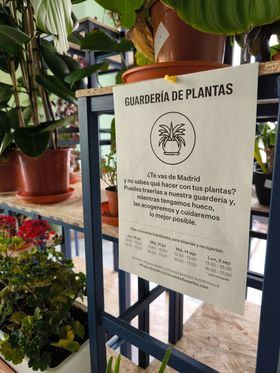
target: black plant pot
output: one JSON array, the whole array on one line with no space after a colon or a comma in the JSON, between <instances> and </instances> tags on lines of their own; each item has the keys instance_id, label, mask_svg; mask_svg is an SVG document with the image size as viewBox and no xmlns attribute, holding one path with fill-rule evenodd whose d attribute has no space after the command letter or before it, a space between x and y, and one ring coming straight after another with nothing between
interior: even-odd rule
<instances>
[{"instance_id":1,"label":"black plant pot","mask_svg":"<svg viewBox=\"0 0 280 373\"><path fill-rule=\"evenodd\" d=\"M271 190L271 185L272 175L266 174L260 171L254 171L254 182L256 189L256 193L259 201L261 205L269 206L270 204Z\"/></svg>"}]
</instances>

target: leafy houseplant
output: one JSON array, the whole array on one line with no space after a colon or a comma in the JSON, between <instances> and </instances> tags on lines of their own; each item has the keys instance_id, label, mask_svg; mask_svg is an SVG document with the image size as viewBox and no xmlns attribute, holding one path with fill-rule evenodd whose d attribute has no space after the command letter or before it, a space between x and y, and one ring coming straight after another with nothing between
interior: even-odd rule
<instances>
[{"instance_id":1,"label":"leafy houseplant","mask_svg":"<svg viewBox=\"0 0 280 373\"><path fill-rule=\"evenodd\" d=\"M100 168L101 173L101 177L104 182L107 186L105 189L108 198L109 208L109 212L112 217L118 217L118 207L117 184L117 168L116 153L112 152L101 159L101 164Z\"/></svg>"},{"instance_id":2,"label":"leafy houseplant","mask_svg":"<svg viewBox=\"0 0 280 373\"><path fill-rule=\"evenodd\" d=\"M257 163L257 167L254 173L254 178L256 189L257 196L260 203L265 205L269 205L271 192L271 183L274 161L274 156L276 141L276 128L275 124L267 122L258 124L258 133L256 137L255 142L254 156Z\"/></svg>"},{"instance_id":3,"label":"leafy houseplant","mask_svg":"<svg viewBox=\"0 0 280 373\"><path fill-rule=\"evenodd\" d=\"M0 157L6 155L10 148L16 147L20 150L21 164L25 176L23 180L23 193L36 196L44 194L48 195L64 193L69 187L69 151L64 149L58 149L56 128L74 123L75 115L56 120L51 105L50 92L76 105L75 90L85 87L83 78L102 67L107 68L102 64L81 68L78 62L65 54L68 49L67 35L73 30L74 25L71 14L71 0L53 0L43 1L39 0L15 1L0 0L0 69L10 76L10 84L2 84L4 89L0 96L0 123L3 130L0 134L1 143L0 150ZM39 172L33 179L37 184L32 183L32 178L28 171ZM53 38L53 42L43 39L44 33ZM49 169L44 169L50 162L54 162ZM62 174L65 179L56 185ZM41 179L43 183L38 184ZM52 188L46 190L47 186ZM46 180L49 174L50 179ZM73 0L74 4L78 0Z\"/></svg>"},{"instance_id":4,"label":"leafy houseplant","mask_svg":"<svg viewBox=\"0 0 280 373\"><path fill-rule=\"evenodd\" d=\"M15 226L14 221L8 221L8 217L2 217L2 228L0 228L0 328L1 332L0 345L0 354L13 365L22 364L18 369L22 372L34 370L45 370L49 367L58 365L69 355L77 350L86 338L87 324L85 314L74 306L76 299L83 297L85 290L85 275L81 273L74 273L72 269L73 265L71 261L64 259L62 255L52 248L42 251L35 249L16 256L9 254L10 250L9 242L16 242L23 238L15 236Z\"/></svg>"},{"instance_id":5,"label":"leafy houseplant","mask_svg":"<svg viewBox=\"0 0 280 373\"><path fill-rule=\"evenodd\" d=\"M280 5L278 0L269 0L265 2L260 2L256 0L245 2L242 0L228 0L222 8L219 1L207 0L190 0L186 1L176 0L161 0L160 4L165 4L166 8L163 11L164 17L167 13L168 9L172 8L183 21L194 29L198 30L204 33L220 35L235 35L248 32L254 27L267 25L280 20ZM152 62L166 62L167 60L162 60L155 58L159 56L157 49L166 50L168 39L172 40L175 47L178 36L172 38L173 33L168 28L167 24L164 19L156 24L159 26L163 23L169 34L165 43L160 45L160 39L164 38L164 32L160 29L155 29L154 24L150 22L150 11L160 1L146 0L141 0L135 1L125 0L121 2L117 0L96 0L100 5L116 14L118 19L124 28L129 29L128 37L133 41L136 48ZM184 50L188 44L189 38L185 37L178 49ZM201 38L194 46L190 47L197 49L197 44L200 49L206 48ZM195 60L200 59L193 56L189 59ZM214 42L210 41L211 47L214 48ZM175 51L171 49L169 56ZM179 57L181 60L186 58ZM179 27L178 31L182 33Z\"/></svg>"}]
</instances>

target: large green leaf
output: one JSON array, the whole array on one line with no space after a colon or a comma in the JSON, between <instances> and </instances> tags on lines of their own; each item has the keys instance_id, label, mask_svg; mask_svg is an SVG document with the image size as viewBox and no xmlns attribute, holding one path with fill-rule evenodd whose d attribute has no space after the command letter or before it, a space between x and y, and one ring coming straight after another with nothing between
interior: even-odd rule
<instances>
[{"instance_id":1,"label":"large green leaf","mask_svg":"<svg viewBox=\"0 0 280 373\"><path fill-rule=\"evenodd\" d=\"M0 103L3 103L9 101L13 93L13 89L11 85L10 85L0 82Z\"/></svg>"},{"instance_id":2,"label":"large green leaf","mask_svg":"<svg viewBox=\"0 0 280 373\"><path fill-rule=\"evenodd\" d=\"M69 48L68 40L67 39L67 35L71 33L73 28L73 24L71 16L71 0L31 0L32 5L34 10L35 19L39 28L45 32L54 36L54 42L57 49L59 53L66 53Z\"/></svg>"},{"instance_id":3,"label":"large green leaf","mask_svg":"<svg viewBox=\"0 0 280 373\"><path fill-rule=\"evenodd\" d=\"M50 42L43 40L41 42L41 52L45 62L47 66L50 70L58 79L63 80L64 76L70 72L68 67L67 65L61 57L56 51L51 42Z\"/></svg>"},{"instance_id":4,"label":"large green leaf","mask_svg":"<svg viewBox=\"0 0 280 373\"><path fill-rule=\"evenodd\" d=\"M76 101L74 92L70 90L67 86L54 76L46 75L39 75L36 77L36 81L41 85L47 89L47 90L64 99L77 105L77 101Z\"/></svg>"},{"instance_id":5,"label":"large green leaf","mask_svg":"<svg viewBox=\"0 0 280 373\"><path fill-rule=\"evenodd\" d=\"M50 132L38 133L38 127L27 127L25 128L19 128L15 130L14 135L15 142L19 149L25 154L33 158L37 158L43 154L47 148L50 138Z\"/></svg>"},{"instance_id":6,"label":"large green leaf","mask_svg":"<svg viewBox=\"0 0 280 373\"><path fill-rule=\"evenodd\" d=\"M144 0L96 0L96 2L104 8L117 13L119 14L121 23L124 28L128 28L129 29L135 24L136 18L136 11L140 9L144 3L146 1Z\"/></svg>"},{"instance_id":7,"label":"large green leaf","mask_svg":"<svg viewBox=\"0 0 280 373\"><path fill-rule=\"evenodd\" d=\"M15 129L19 127L19 122L17 109L15 108L13 108L8 111L7 110L7 115L8 115L11 127L11 128ZM21 110L22 112L25 125L28 125L31 119L32 115L32 110L30 106L28 107L22 107Z\"/></svg>"},{"instance_id":8,"label":"large green leaf","mask_svg":"<svg viewBox=\"0 0 280 373\"><path fill-rule=\"evenodd\" d=\"M8 55L12 56L16 56L20 55L24 47L24 44L28 42L29 38L26 34L13 27L5 25L0 25L0 49L3 49Z\"/></svg>"},{"instance_id":9,"label":"large green leaf","mask_svg":"<svg viewBox=\"0 0 280 373\"><path fill-rule=\"evenodd\" d=\"M97 71L99 70L101 71L105 71L107 70L109 65L108 62L102 62L104 63L95 64L72 72L65 77L65 82L67 82L71 87L72 88L74 84L82 79L91 75Z\"/></svg>"},{"instance_id":10,"label":"large green leaf","mask_svg":"<svg viewBox=\"0 0 280 373\"><path fill-rule=\"evenodd\" d=\"M84 38L80 40L80 45L82 49L85 49L97 51L106 51L110 52L123 53L131 50L134 46L132 42L124 38L119 42L112 38L103 31L96 29L86 34Z\"/></svg>"},{"instance_id":11,"label":"large green leaf","mask_svg":"<svg viewBox=\"0 0 280 373\"><path fill-rule=\"evenodd\" d=\"M178 14L185 22L202 31L217 34L222 34L226 35L235 34L246 32L253 27L271 23L280 19L280 0L191 0L162 0L166 5L170 6L176 10Z\"/></svg>"}]
</instances>

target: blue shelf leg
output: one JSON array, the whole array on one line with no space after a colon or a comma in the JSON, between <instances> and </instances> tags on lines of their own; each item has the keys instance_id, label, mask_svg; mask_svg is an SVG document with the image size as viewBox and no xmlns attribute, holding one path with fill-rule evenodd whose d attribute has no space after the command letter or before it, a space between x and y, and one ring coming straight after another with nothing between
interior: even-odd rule
<instances>
[{"instance_id":1,"label":"blue shelf leg","mask_svg":"<svg viewBox=\"0 0 280 373\"><path fill-rule=\"evenodd\" d=\"M131 288L130 283L131 285L130 275L129 273L121 270L118 271L119 281L119 308L120 314L124 312L131 304ZM121 354L130 359L131 359L131 344L125 342L121 345L120 350Z\"/></svg>"},{"instance_id":2,"label":"blue shelf leg","mask_svg":"<svg viewBox=\"0 0 280 373\"><path fill-rule=\"evenodd\" d=\"M119 257L118 242L114 241L113 242L113 265L114 271L118 271L119 267Z\"/></svg>"},{"instance_id":3,"label":"blue shelf leg","mask_svg":"<svg viewBox=\"0 0 280 373\"><path fill-rule=\"evenodd\" d=\"M138 325L139 329L149 333L150 325L150 318L149 305L139 316L138 321ZM140 299L146 295L149 291L149 282L141 278L138 278L138 299ZM139 363L138 363L141 368L146 369L149 364L149 355L147 354L143 351L139 349Z\"/></svg>"},{"instance_id":4,"label":"blue shelf leg","mask_svg":"<svg viewBox=\"0 0 280 373\"><path fill-rule=\"evenodd\" d=\"M104 297L102 243L101 210L100 176L99 169L99 135L98 114L90 111L91 103L89 98L84 97L79 99L79 123L81 123L80 129L83 193L84 217L85 248L86 260L88 307L89 311L88 314L90 346L91 372L105 373L106 367L105 331L101 324L101 319L100 315L104 312Z\"/></svg>"},{"instance_id":5,"label":"blue shelf leg","mask_svg":"<svg viewBox=\"0 0 280 373\"><path fill-rule=\"evenodd\" d=\"M182 338L183 334L183 295L179 293L173 291L169 291L169 335L168 339L170 343L175 344Z\"/></svg>"},{"instance_id":6,"label":"blue shelf leg","mask_svg":"<svg viewBox=\"0 0 280 373\"><path fill-rule=\"evenodd\" d=\"M75 255L78 256L79 256L79 238L78 236L79 232L75 230L74 229L74 233L75 247Z\"/></svg>"},{"instance_id":7,"label":"blue shelf leg","mask_svg":"<svg viewBox=\"0 0 280 373\"><path fill-rule=\"evenodd\" d=\"M279 217L280 205L280 134L279 130L280 116L280 109L278 115L278 132L275 159L275 165L273 173L272 195L270 203L270 214L268 232L267 248L264 277L260 324L256 373L276 373L280 372L280 361L279 357L280 345L280 310L279 283L280 254L279 245L279 241L280 221ZM280 97L280 80L278 77L278 97Z\"/></svg>"},{"instance_id":8,"label":"blue shelf leg","mask_svg":"<svg viewBox=\"0 0 280 373\"><path fill-rule=\"evenodd\" d=\"M61 250L67 259L72 257L71 242L71 235L70 230L67 226L63 225L62 226L63 243L61 245Z\"/></svg>"}]
</instances>

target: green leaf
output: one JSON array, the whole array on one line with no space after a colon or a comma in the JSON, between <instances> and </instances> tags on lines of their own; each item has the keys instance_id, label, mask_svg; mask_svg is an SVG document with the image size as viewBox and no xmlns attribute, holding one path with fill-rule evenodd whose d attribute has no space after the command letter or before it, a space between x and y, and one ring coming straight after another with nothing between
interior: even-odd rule
<instances>
[{"instance_id":1,"label":"green leaf","mask_svg":"<svg viewBox=\"0 0 280 373\"><path fill-rule=\"evenodd\" d=\"M0 150L0 155L3 155L4 151L13 143L13 139L14 139L13 133L6 133L4 136L4 137L1 143Z\"/></svg>"},{"instance_id":2,"label":"green leaf","mask_svg":"<svg viewBox=\"0 0 280 373\"><path fill-rule=\"evenodd\" d=\"M118 356L115 363L114 369L114 373L119 373L120 369L121 355L118 355Z\"/></svg>"},{"instance_id":3,"label":"green leaf","mask_svg":"<svg viewBox=\"0 0 280 373\"><path fill-rule=\"evenodd\" d=\"M169 347L166 352L165 354L159 370L158 373L163 373L165 370L169 360L172 353L172 349L173 348Z\"/></svg>"},{"instance_id":4,"label":"green leaf","mask_svg":"<svg viewBox=\"0 0 280 373\"><path fill-rule=\"evenodd\" d=\"M13 364L20 364L23 360L25 354L24 353L20 348L12 348L8 341L4 341L2 342L0 342L0 353L3 355L6 360L11 361L12 361Z\"/></svg>"},{"instance_id":5,"label":"green leaf","mask_svg":"<svg viewBox=\"0 0 280 373\"><path fill-rule=\"evenodd\" d=\"M0 133L9 133L11 130L11 123L9 117L7 113L3 111L0 111Z\"/></svg>"},{"instance_id":6,"label":"green leaf","mask_svg":"<svg viewBox=\"0 0 280 373\"><path fill-rule=\"evenodd\" d=\"M54 43L56 48L59 53L66 53L69 48L68 40L66 36L72 32L73 24L71 16L71 0L30 0L33 7L36 21L39 28L45 32L54 36Z\"/></svg>"},{"instance_id":7,"label":"green leaf","mask_svg":"<svg viewBox=\"0 0 280 373\"><path fill-rule=\"evenodd\" d=\"M20 312L19 311L15 312L11 315L10 320L12 322L17 324L21 324L22 320L26 317L26 314L24 312Z\"/></svg>"},{"instance_id":8,"label":"green leaf","mask_svg":"<svg viewBox=\"0 0 280 373\"><path fill-rule=\"evenodd\" d=\"M118 43L117 44L113 51L115 51L119 53L124 53L131 50L134 46L133 42L125 38L122 38L120 42Z\"/></svg>"},{"instance_id":9,"label":"green leaf","mask_svg":"<svg viewBox=\"0 0 280 373\"><path fill-rule=\"evenodd\" d=\"M115 12L119 14L121 23L124 28L128 28L129 29L135 24L136 18L136 11L139 10L142 6L144 4L145 0L96 0L96 2L104 8L113 12Z\"/></svg>"},{"instance_id":10,"label":"green leaf","mask_svg":"<svg viewBox=\"0 0 280 373\"><path fill-rule=\"evenodd\" d=\"M69 35L68 36L68 41L78 45L79 46L80 46L82 41L83 41L84 37L78 32L74 32Z\"/></svg>"},{"instance_id":11,"label":"green leaf","mask_svg":"<svg viewBox=\"0 0 280 373\"><path fill-rule=\"evenodd\" d=\"M17 109L15 108L13 108L8 111L7 112L8 117L9 117L11 128L15 129L19 127L19 123ZM24 107L21 108L23 115L25 125L29 124L30 120L32 116L32 110L30 106L24 108Z\"/></svg>"},{"instance_id":12,"label":"green leaf","mask_svg":"<svg viewBox=\"0 0 280 373\"><path fill-rule=\"evenodd\" d=\"M111 373L113 360L113 357L111 356L108 361L107 364L106 368L106 372L104 373Z\"/></svg>"},{"instance_id":13,"label":"green leaf","mask_svg":"<svg viewBox=\"0 0 280 373\"><path fill-rule=\"evenodd\" d=\"M8 55L13 56L19 56L23 50L24 48L24 44L28 42L29 40L29 36L24 33L13 27L5 25L0 25L0 49L3 49Z\"/></svg>"},{"instance_id":14,"label":"green leaf","mask_svg":"<svg viewBox=\"0 0 280 373\"><path fill-rule=\"evenodd\" d=\"M117 42L109 36L103 31L96 29L94 29L94 30L86 34L84 38L81 42L81 48L84 49L98 51L109 51L114 50L117 44Z\"/></svg>"},{"instance_id":15,"label":"green leaf","mask_svg":"<svg viewBox=\"0 0 280 373\"><path fill-rule=\"evenodd\" d=\"M271 23L280 19L280 4L279 0L268 0L264 1L256 0L228 0L224 1L216 0L190 0L186 1L182 0L162 0L162 2L176 10L178 14L185 22L202 31L210 33L228 35L237 34L245 32L254 27Z\"/></svg>"},{"instance_id":16,"label":"green leaf","mask_svg":"<svg viewBox=\"0 0 280 373\"><path fill-rule=\"evenodd\" d=\"M0 103L8 102L12 96L13 92L13 87L10 85L0 82Z\"/></svg>"},{"instance_id":17,"label":"green leaf","mask_svg":"<svg viewBox=\"0 0 280 373\"><path fill-rule=\"evenodd\" d=\"M142 66L147 64L151 64L154 62L142 54L138 51L136 51L135 55L136 63L138 66Z\"/></svg>"},{"instance_id":18,"label":"green leaf","mask_svg":"<svg viewBox=\"0 0 280 373\"><path fill-rule=\"evenodd\" d=\"M36 77L36 81L41 85L47 89L47 90L64 99L75 104L77 104L77 100L76 102L74 91L73 93L67 86L54 76L46 75L39 75Z\"/></svg>"},{"instance_id":19,"label":"green leaf","mask_svg":"<svg viewBox=\"0 0 280 373\"><path fill-rule=\"evenodd\" d=\"M107 70L109 65L108 62L105 62L101 63L89 66L72 72L66 76L64 80L69 84L72 89L74 85L77 81L83 80L82 79L91 75L97 71L99 71L97 70L103 71Z\"/></svg>"},{"instance_id":20,"label":"green leaf","mask_svg":"<svg viewBox=\"0 0 280 373\"><path fill-rule=\"evenodd\" d=\"M254 154L254 158L255 158L263 173L268 173L268 170L264 163L263 163L260 151L259 143L261 139L260 136L257 136L255 140Z\"/></svg>"},{"instance_id":21,"label":"green leaf","mask_svg":"<svg viewBox=\"0 0 280 373\"><path fill-rule=\"evenodd\" d=\"M25 154L31 157L36 158L40 157L45 151L47 149L50 138L50 132L38 133L37 127L28 127L24 128L19 128L15 130L14 135L15 142L19 149Z\"/></svg>"},{"instance_id":22,"label":"green leaf","mask_svg":"<svg viewBox=\"0 0 280 373\"><path fill-rule=\"evenodd\" d=\"M82 339L83 338L84 338L85 333L84 326L78 321L73 321L71 325L74 332L76 336Z\"/></svg>"},{"instance_id":23,"label":"green leaf","mask_svg":"<svg viewBox=\"0 0 280 373\"><path fill-rule=\"evenodd\" d=\"M57 120L56 121L48 122L41 123L39 127L35 127L37 128L37 133L39 134L49 132L51 132L56 129L64 126L73 124L75 122L77 115L76 114Z\"/></svg>"},{"instance_id":24,"label":"green leaf","mask_svg":"<svg viewBox=\"0 0 280 373\"><path fill-rule=\"evenodd\" d=\"M63 81L64 76L70 72L68 67L67 65L61 57L56 51L52 44L53 43L48 42L44 40L41 40L41 52L45 62L46 62L47 66L54 75L59 79Z\"/></svg>"}]
</instances>

